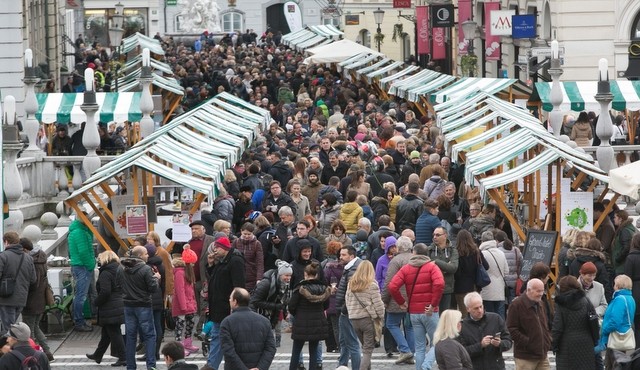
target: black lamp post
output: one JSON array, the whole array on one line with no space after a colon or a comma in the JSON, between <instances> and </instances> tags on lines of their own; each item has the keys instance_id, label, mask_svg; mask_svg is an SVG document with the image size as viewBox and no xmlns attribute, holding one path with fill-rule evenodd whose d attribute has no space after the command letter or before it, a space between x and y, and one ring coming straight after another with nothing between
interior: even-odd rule
<instances>
[{"instance_id":1,"label":"black lamp post","mask_svg":"<svg viewBox=\"0 0 640 370\"><path fill-rule=\"evenodd\" d=\"M376 9L378 10L373 11L374 18L375 22L377 25L377 33L376 37L377 43L377 49L379 53L381 50L381 25L383 22L385 12L379 8Z\"/></svg>"}]
</instances>

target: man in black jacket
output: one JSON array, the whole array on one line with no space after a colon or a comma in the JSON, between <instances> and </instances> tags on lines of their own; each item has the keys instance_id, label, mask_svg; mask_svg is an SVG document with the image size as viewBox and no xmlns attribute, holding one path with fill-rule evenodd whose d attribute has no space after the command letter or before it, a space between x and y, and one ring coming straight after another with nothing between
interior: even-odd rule
<instances>
[{"instance_id":1,"label":"man in black jacket","mask_svg":"<svg viewBox=\"0 0 640 370\"><path fill-rule=\"evenodd\" d=\"M231 305L232 313L223 320L220 326L220 342L225 361L225 370L250 369L268 370L276 353L275 341L269 320L263 316L254 312L249 309L250 295L244 288L234 288L229 299Z\"/></svg>"},{"instance_id":2,"label":"man in black jacket","mask_svg":"<svg viewBox=\"0 0 640 370\"><path fill-rule=\"evenodd\" d=\"M465 347L471 358L473 365L473 369L482 370L487 369L505 369L505 363L501 353L509 350L512 346L512 342L511 337L504 321L499 314L484 311L482 297L476 292L468 293L464 298L464 303L468 312L468 317L464 318L461 331L458 339Z\"/></svg>"},{"instance_id":3,"label":"man in black jacket","mask_svg":"<svg viewBox=\"0 0 640 370\"><path fill-rule=\"evenodd\" d=\"M356 256L356 250L352 246L344 247L340 250L340 261L344 266L344 271L338 287L335 293L336 297L335 306L337 311L340 312L339 323L339 336L340 348L339 365L347 367L349 358L351 358L352 369L359 369L361 361L361 354L359 342L349 318L345 300L348 283L362 260Z\"/></svg>"},{"instance_id":4,"label":"man in black jacket","mask_svg":"<svg viewBox=\"0 0 640 370\"><path fill-rule=\"evenodd\" d=\"M220 330L222 321L229 315L231 309L229 298L234 288L238 287L243 288L245 285L245 264L241 252L232 247L229 239L225 237L220 237L208 250L207 260L208 266L207 270L209 278L208 285L209 320L213 322L213 326L211 334L211 342L207 362L200 370L206 370L219 369L220 364L223 356L220 339Z\"/></svg>"},{"instance_id":5,"label":"man in black jacket","mask_svg":"<svg viewBox=\"0 0 640 370\"><path fill-rule=\"evenodd\" d=\"M11 351L0 358L0 370L12 370L22 368L23 361L27 362L26 364L36 365L32 362L37 362L40 369L46 370L50 370L50 365L46 355L40 351L36 351L29 343L31 332L28 325L24 323L17 323L12 325L11 326L7 334L7 343L12 347Z\"/></svg>"},{"instance_id":6,"label":"man in black jacket","mask_svg":"<svg viewBox=\"0 0 640 370\"><path fill-rule=\"evenodd\" d=\"M156 336L152 304L152 294L159 288L160 272L153 272L151 267L146 264L149 256L147 249L143 246L135 246L131 252L131 257L121 260L124 268L123 294L126 334L126 356L127 368L136 369L136 340L140 330L145 345L146 365L148 369L156 367L156 358L155 354Z\"/></svg>"}]
</instances>

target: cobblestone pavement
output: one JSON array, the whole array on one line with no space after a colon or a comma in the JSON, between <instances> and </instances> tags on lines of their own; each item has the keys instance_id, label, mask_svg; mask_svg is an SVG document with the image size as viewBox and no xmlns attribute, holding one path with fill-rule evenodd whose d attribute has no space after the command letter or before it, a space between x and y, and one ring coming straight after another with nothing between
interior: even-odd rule
<instances>
[{"instance_id":1,"label":"cobblestone pavement","mask_svg":"<svg viewBox=\"0 0 640 370\"><path fill-rule=\"evenodd\" d=\"M52 363L52 368L69 370L111 368L111 363L115 362L115 358L106 356L100 365L88 360L84 354L94 352L100 336L100 328L96 326L93 332L85 333L74 332L51 335L49 339L56 361ZM415 369L414 365L395 365L395 359L389 359L380 347L374 351L371 370L388 370ZM282 339L282 345L278 351L271 367L274 370L288 370L292 342L289 336L285 334ZM338 353L324 353L323 368L334 370L337 366ZM189 356L188 362L201 366L205 364L205 360L201 353ZM511 350L504 354L508 370L515 369ZM161 359L157 365L158 370L167 368ZM165 336L165 341L171 340L172 332L168 331ZM555 370L555 359L550 355L551 368ZM144 369L146 365L142 362L138 362L138 369ZM304 358L308 359L306 353Z\"/></svg>"}]
</instances>

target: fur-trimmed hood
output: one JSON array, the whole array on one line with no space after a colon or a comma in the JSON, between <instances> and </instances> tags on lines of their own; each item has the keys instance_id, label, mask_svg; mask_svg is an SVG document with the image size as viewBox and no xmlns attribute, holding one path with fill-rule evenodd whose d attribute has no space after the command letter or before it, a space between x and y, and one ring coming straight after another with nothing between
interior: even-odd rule
<instances>
[{"instance_id":1,"label":"fur-trimmed hood","mask_svg":"<svg viewBox=\"0 0 640 370\"><path fill-rule=\"evenodd\" d=\"M583 257L589 257L598 258L604 262L606 260L606 256L602 252L581 247L573 249L567 250L567 258L571 260L576 258Z\"/></svg>"}]
</instances>

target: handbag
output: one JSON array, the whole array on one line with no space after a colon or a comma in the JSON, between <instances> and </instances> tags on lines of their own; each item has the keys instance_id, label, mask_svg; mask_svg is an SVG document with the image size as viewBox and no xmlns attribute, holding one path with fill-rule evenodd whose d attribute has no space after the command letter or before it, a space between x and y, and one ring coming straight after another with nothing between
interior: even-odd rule
<instances>
[{"instance_id":1,"label":"handbag","mask_svg":"<svg viewBox=\"0 0 640 370\"><path fill-rule=\"evenodd\" d=\"M600 336L600 328L599 317L596 312L594 306L588 298L583 298L587 301L588 307L588 316L591 335L595 343L597 344Z\"/></svg>"},{"instance_id":2,"label":"handbag","mask_svg":"<svg viewBox=\"0 0 640 370\"><path fill-rule=\"evenodd\" d=\"M635 338L633 330L633 324L630 318L629 312L626 299L623 297L625 304L628 320L630 327L626 332L622 333L615 331L611 332L608 337L607 348L614 350L624 351L631 350L635 349Z\"/></svg>"},{"instance_id":3,"label":"handbag","mask_svg":"<svg viewBox=\"0 0 640 370\"><path fill-rule=\"evenodd\" d=\"M9 276L7 273L5 276L4 272L2 278L0 281L0 297L6 298L11 296L14 294L16 283L16 275L21 271L21 267L24 259L24 253L23 253L20 260L18 267L14 276ZM8 258L3 265L7 266Z\"/></svg>"},{"instance_id":4,"label":"handbag","mask_svg":"<svg viewBox=\"0 0 640 370\"><path fill-rule=\"evenodd\" d=\"M371 305L367 306L362 302L355 292L352 292L354 297L367 312L373 321L374 325L374 337L376 343L380 343L382 336L383 325L382 318L377 316L376 312L371 313L370 308L372 307Z\"/></svg>"},{"instance_id":5,"label":"handbag","mask_svg":"<svg viewBox=\"0 0 640 370\"><path fill-rule=\"evenodd\" d=\"M171 306L172 304L170 296L167 296L165 300L165 307L163 311L163 321L166 328L170 330L175 330L175 320L173 316L172 315L172 310Z\"/></svg>"},{"instance_id":6,"label":"handbag","mask_svg":"<svg viewBox=\"0 0 640 370\"><path fill-rule=\"evenodd\" d=\"M53 291L51 286L48 282L47 285L45 289L45 302L46 306L51 306L55 304L55 300Z\"/></svg>"},{"instance_id":7,"label":"handbag","mask_svg":"<svg viewBox=\"0 0 640 370\"><path fill-rule=\"evenodd\" d=\"M489 253L492 257L494 260L502 277L504 285L504 290L505 300L508 300L510 293L509 288L505 279L505 275L502 272L496 260L494 255L489 251Z\"/></svg>"},{"instance_id":8,"label":"handbag","mask_svg":"<svg viewBox=\"0 0 640 370\"><path fill-rule=\"evenodd\" d=\"M478 256L478 261L477 265L475 283L476 287L481 288L483 288L487 286L491 283L491 280L487 272L482 263L482 260L479 253Z\"/></svg>"}]
</instances>

